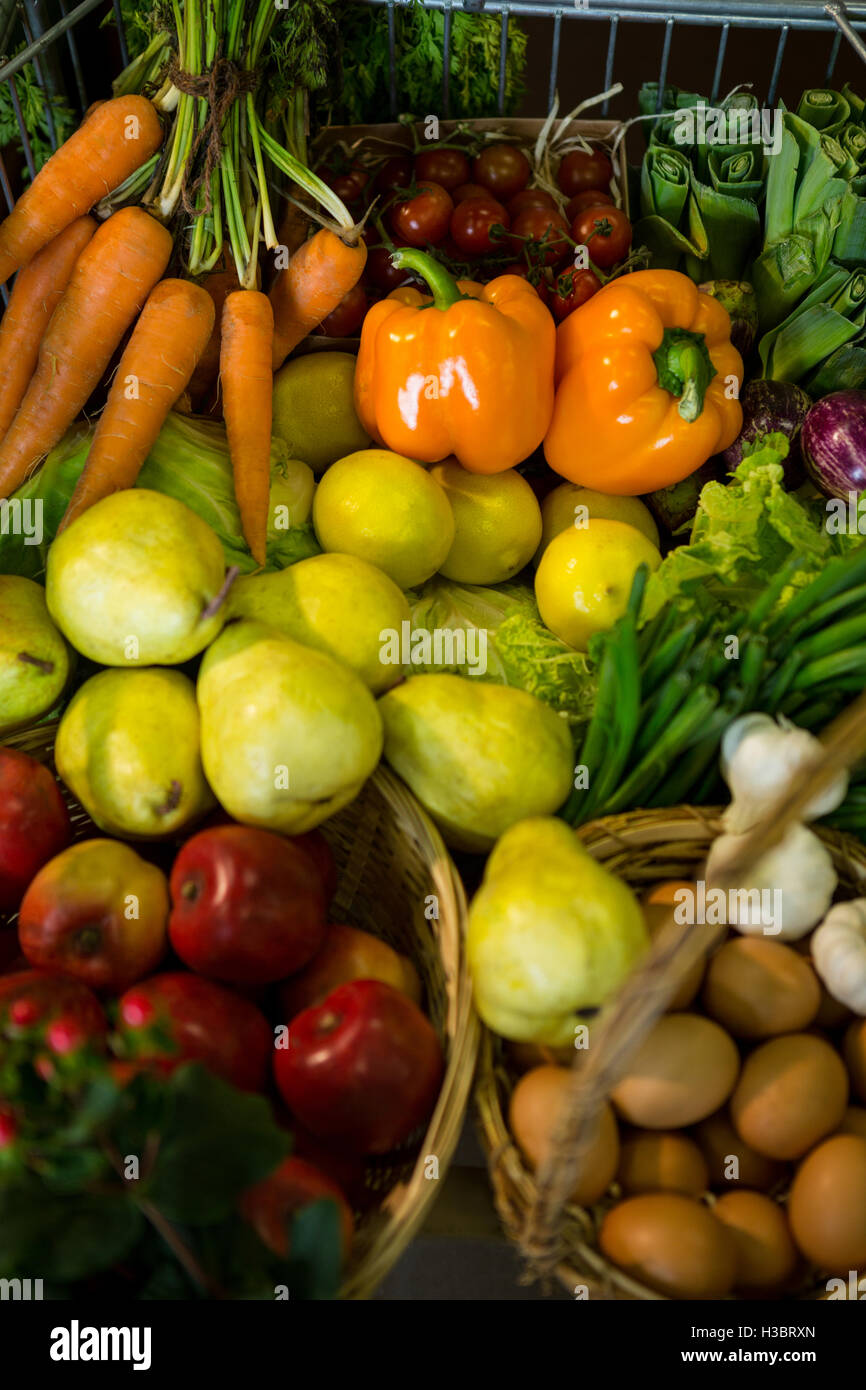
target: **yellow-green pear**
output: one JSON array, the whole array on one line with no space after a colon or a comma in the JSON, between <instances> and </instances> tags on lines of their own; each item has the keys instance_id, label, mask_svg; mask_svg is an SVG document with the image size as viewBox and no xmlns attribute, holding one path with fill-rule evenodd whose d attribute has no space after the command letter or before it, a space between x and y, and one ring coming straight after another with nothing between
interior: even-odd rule
<instances>
[{"instance_id":1,"label":"yellow-green pear","mask_svg":"<svg viewBox=\"0 0 866 1390\"><path fill-rule=\"evenodd\" d=\"M381 719L373 696L356 674L333 657L292 640L265 624L244 620L230 624L206 653L199 672L198 698L201 715L203 765L220 804L237 820L288 834L299 834L320 824L356 796L379 760L382 746Z\"/></svg>"},{"instance_id":2,"label":"yellow-green pear","mask_svg":"<svg viewBox=\"0 0 866 1390\"><path fill-rule=\"evenodd\" d=\"M385 728L385 757L438 824L447 842L455 848L481 852L487 850L510 826L528 816L552 814L564 803L573 783L573 748L567 722L544 702L521 690L480 681L477 677L435 674L413 676L381 698L379 704Z\"/></svg>"},{"instance_id":3,"label":"yellow-green pear","mask_svg":"<svg viewBox=\"0 0 866 1390\"><path fill-rule=\"evenodd\" d=\"M47 563L46 594L50 615L75 649L99 664L118 667L181 664L203 650L221 630L225 620L225 560L221 543L215 532L184 503L151 490L135 488L117 492L97 502L59 535L50 548Z\"/></svg>"},{"instance_id":4,"label":"yellow-green pear","mask_svg":"<svg viewBox=\"0 0 866 1390\"><path fill-rule=\"evenodd\" d=\"M610 998L648 948L648 935L642 912L631 889L590 855L569 826L556 818L526 819L505 832L488 859L482 883L468 911L467 953L477 1011L489 1029L510 1040L557 1047L573 1045L583 1011L596 1010Z\"/></svg>"},{"instance_id":5,"label":"yellow-green pear","mask_svg":"<svg viewBox=\"0 0 866 1390\"><path fill-rule=\"evenodd\" d=\"M40 718L52 708L65 688L74 658L66 642L49 615L42 586L27 578L11 575L0 575L0 735Z\"/></svg>"},{"instance_id":6,"label":"yellow-green pear","mask_svg":"<svg viewBox=\"0 0 866 1390\"><path fill-rule=\"evenodd\" d=\"M410 608L402 591L382 570L355 556L338 553L325 553L299 561L283 570L246 576L235 582L229 600L229 615L261 621L296 641L337 658L357 674L374 694L383 693L402 678L402 664L387 660L393 643L388 640L393 633L399 643L403 623L410 624Z\"/></svg>"},{"instance_id":7,"label":"yellow-green pear","mask_svg":"<svg viewBox=\"0 0 866 1390\"><path fill-rule=\"evenodd\" d=\"M99 827L113 836L136 838L160 838L184 829L213 805L213 798L204 777L200 756L199 717L193 683L180 672L151 668L138 671L106 670L88 680L73 697L60 723L55 744L55 761L60 776Z\"/></svg>"}]
</instances>

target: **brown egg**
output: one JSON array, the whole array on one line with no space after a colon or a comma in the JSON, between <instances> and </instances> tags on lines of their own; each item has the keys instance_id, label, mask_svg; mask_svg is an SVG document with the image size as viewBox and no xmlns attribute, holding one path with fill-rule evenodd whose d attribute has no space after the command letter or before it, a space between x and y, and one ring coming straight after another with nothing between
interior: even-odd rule
<instances>
[{"instance_id":1,"label":"brown egg","mask_svg":"<svg viewBox=\"0 0 866 1390\"><path fill-rule=\"evenodd\" d=\"M716 1023L692 1013L666 1014L658 1021L633 1058L628 1074L613 1089L611 1096L616 1108L628 1121L643 1128L658 1129L677 1128L695 1123L718 1109L732 1091L739 1069L739 1056L732 1040Z\"/></svg>"},{"instance_id":2,"label":"brown egg","mask_svg":"<svg viewBox=\"0 0 866 1390\"><path fill-rule=\"evenodd\" d=\"M846 1110L838 1132L856 1135L866 1139L866 1108L849 1106Z\"/></svg>"},{"instance_id":3,"label":"brown egg","mask_svg":"<svg viewBox=\"0 0 866 1390\"><path fill-rule=\"evenodd\" d=\"M743 1187L766 1192L775 1187L785 1175L786 1169L782 1163L768 1158L750 1147L735 1131L725 1108L701 1122L696 1131L697 1140L708 1163L710 1187L727 1190Z\"/></svg>"},{"instance_id":4,"label":"brown egg","mask_svg":"<svg viewBox=\"0 0 866 1390\"><path fill-rule=\"evenodd\" d=\"M788 1282L794 1273L798 1262L798 1253L791 1235L784 1210L779 1203L758 1192L742 1189L723 1194L713 1206L713 1215L728 1227L734 1237L737 1253L736 1288L743 1293L776 1290Z\"/></svg>"},{"instance_id":5,"label":"brown egg","mask_svg":"<svg viewBox=\"0 0 866 1390\"><path fill-rule=\"evenodd\" d=\"M512 1093L509 1110L509 1122L512 1134L530 1166L534 1169L539 1167L549 1151L553 1133L567 1093L570 1074L567 1068L546 1065L534 1069L521 1078ZM572 1200L581 1205L587 1205L599 1199L614 1178L619 1158L619 1137L614 1115L610 1106L606 1104L601 1114L597 1133L582 1174L572 1195Z\"/></svg>"},{"instance_id":6,"label":"brown egg","mask_svg":"<svg viewBox=\"0 0 866 1390\"><path fill-rule=\"evenodd\" d=\"M789 1220L795 1241L806 1256L823 1270L842 1276L866 1266L866 1140L854 1135L834 1135L818 1146L800 1164L791 1189L788 1205Z\"/></svg>"},{"instance_id":7,"label":"brown egg","mask_svg":"<svg viewBox=\"0 0 866 1390\"><path fill-rule=\"evenodd\" d=\"M732 1288L736 1270L736 1245L730 1231L702 1204L688 1197L671 1193L654 1193L629 1198L608 1212L598 1233L601 1252L634 1279L672 1298L697 1299L716 1299L724 1297Z\"/></svg>"},{"instance_id":8,"label":"brown egg","mask_svg":"<svg viewBox=\"0 0 866 1390\"><path fill-rule=\"evenodd\" d=\"M675 1132L644 1131L633 1135L623 1144L617 1174L618 1180L627 1195L658 1191L670 1191L696 1197L707 1190L709 1178L706 1160L697 1145L685 1135Z\"/></svg>"},{"instance_id":9,"label":"brown egg","mask_svg":"<svg viewBox=\"0 0 866 1390\"><path fill-rule=\"evenodd\" d=\"M674 894L682 888L693 894L697 891L695 882L679 881L668 881L657 885L645 892L641 899L640 904L650 937L654 937L664 924L677 904ZM705 955L683 972L679 985L668 1006L668 1010L681 1010L687 1008L697 994L703 978L706 961Z\"/></svg>"},{"instance_id":10,"label":"brown egg","mask_svg":"<svg viewBox=\"0 0 866 1390\"><path fill-rule=\"evenodd\" d=\"M845 1034L844 1045L844 1055L851 1081L852 1089L859 1099L866 1101L866 1019L858 1019L851 1023Z\"/></svg>"},{"instance_id":11,"label":"brown egg","mask_svg":"<svg viewBox=\"0 0 866 1390\"><path fill-rule=\"evenodd\" d=\"M735 1131L753 1148L769 1157L786 1160L799 1158L840 1124L848 1099L848 1079L839 1056L826 1040L809 1034L795 1033L772 1039L757 1048L747 1059L731 1099L730 1112Z\"/></svg>"},{"instance_id":12,"label":"brown egg","mask_svg":"<svg viewBox=\"0 0 866 1390\"><path fill-rule=\"evenodd\" d=\"M758 937L738 936L725 943L712 958L707 969L702 998L706 1012L737 1037L755 1039L799 1030L808 1026L816 1015L820 1002L820 990L817 978L808 961L783 944Z\"/></svg>"},{"instance_id":13,"label":"brown egg","mask_svg":"<svg viewBox=\"0 0 866 1390\"><path fill-rule=\"evenodd\" d=\"M844 1027L853 1016L851 1010L831 995L816 973L821 997L818 1010L812 1022L816 1027L831 1031ZM814 966L810 959L810 966L814 971Z\"/></svg>"}]
</instances>

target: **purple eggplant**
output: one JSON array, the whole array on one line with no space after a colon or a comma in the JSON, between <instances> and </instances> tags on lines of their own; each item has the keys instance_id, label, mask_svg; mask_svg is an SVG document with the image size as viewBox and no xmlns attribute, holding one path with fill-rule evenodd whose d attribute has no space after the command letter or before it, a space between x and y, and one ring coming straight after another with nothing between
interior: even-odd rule
<instances>
[{"instance_id":1,"label":"purple eggplant","mask_svg":"<svg viewBox=\"0 0 866 1390\"><path fill-rule=\"evenodd\" d=\"M808 474L824 494L830 497L847 499L850 493L866 492L866 391L850 389L829 394L811 406L802 427L801 442L803 457Z\"/></svg>"},{"instance_id":2,"label":"purple eggplant","mask_svg":"<svg viewBox=\"0 0 866 1390\"><path fill-rule=\"evenodd\" d=\"M728 471L732 473L742 460L744 444L752 442L760 436L775 432L784 434L789 439L789 453L783 464L785 487L792 488L799 486L803 479L803 466L800 437L803 422L812 405L811 398L796 384L767 379L760 379L749 382L740 394L740 401L743 411L743 426L736 440L721 455Z\"/></svg>"}]
</instances>

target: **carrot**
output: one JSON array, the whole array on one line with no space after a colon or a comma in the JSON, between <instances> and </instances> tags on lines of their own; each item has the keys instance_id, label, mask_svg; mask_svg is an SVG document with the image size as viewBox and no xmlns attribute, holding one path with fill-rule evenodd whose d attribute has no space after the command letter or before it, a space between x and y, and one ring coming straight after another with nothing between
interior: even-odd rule
<instances>
[{"instance_id":1,"label":"carrot","mask_svg":"<svg viewBox=\"0 0 866 1390\"><path fill-rule=\"evenodd\" d=\"M214 302L204 289L179 279L165 279L150 294L122 357L92 442L87 461L60 526L59 531L102 498L114 492L134 486L143 463L154 444L171 408L183 393L212 332L215 316Z\"/></svg>"},{"instance_id":2,"label":"carrot","mask_svg":"<svg viewBox=\"0 0 866 1390\"><path fill-rule=\"evenodd\" d=\"M0 445L0 498L8 497L33 470L43 456L58 443L99 382L123 336L141 310L148 295L164 272L172 250L172 238L168 230L139 208L131 207L120 210L98 228L76 263L72 276L40 345L36 369L11 427Z\"/></svg>"},{"instance_id":3,"label":"carrot","mask_svg":"<svg viewBox=\"0 0 866 1390\"><path fill-rule=\"evenodd\" d=\"M275 322L273 364L274 371L281 366L289 352L311 332L341 301L360 279L366 262L367 249L363 239L352 247L329 229L320 229L294 253L286 269L280 272L270 290Z\"/></svg>"},{"instance_id":4,"label":"carrot","mask_svg":"<svg viewBox=\"0 0 866 1390\"><path fill-rule=\"evenodd\" d=\"M110 99L91 113L87 119L49 159L0 226L0 285L75 219L90 210L103 197L115 189L159 148L162 141L162 128L154 105L144 97L135 95Z\"/></svg>"},{"instance_id":5,"label":"carrot","mask_svg":"<svg viewBox=\"0 0 866 1390\"><path fill-rule=\"evenodd\" d=\"M224 413L236 495L244 534L253 556L260 565L265 565L269 501L273 380L271 365L273 346L273 312L268 297L260 291L240 290L229 294L224 303L221 322L222 335L220 365Z\"/></svg>"},{"instance_id":6,"label":"carrot","mask_svg":"<svg viewBox=\"0 0 866 1390\"><path fill-rule=\"evenodd\" d=\"M191 401L197 406L207 403L206 399L212 394L219 372L221 336L220 322L223 305L228 294L240 288L236 269L232 266L224 270L212 272L200 283L212 301L215 308L214 327L209 341L199 360L189 384Z\"/></svg>"},{"instance_id":7,"label":"carrot","mask_svg":"<svg viewBox=\"0 0 866 1390\"><path fill-rule=\"evenodd\" d=\"M0 328L0 440L5 435L20 405L36 366L40 344L51 317L64 292L78 257L96 230L97 222L89 216L85 216L72 223L42 249L31 262L18 273Z\"/></svg>"}]
</instances>

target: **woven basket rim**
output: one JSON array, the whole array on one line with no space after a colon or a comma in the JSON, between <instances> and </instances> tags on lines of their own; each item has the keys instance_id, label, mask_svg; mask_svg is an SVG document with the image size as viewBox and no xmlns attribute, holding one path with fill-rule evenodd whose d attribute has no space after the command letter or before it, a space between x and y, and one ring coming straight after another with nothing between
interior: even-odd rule
<instances>
[{"instance_id":1,"label":"woven basket rim","mask_svg":"<svg viewBox=\"0 0 866 1390\"><path fill-rule=\"evenodd\" d=\"M387 1193L383 1205L368 1218L381 1221L356 1263L351 1258L337 1297L354 1300L370 1298L418 1231L437 1196L461 1135L470 1096L481 1036L480 1022L474 1008L465 949L467 903L462 883L437 827L406 785L391 770L379 764L358 794L373 791L382 797L404 832L401 837L413 855L421 852L438 893L440 934L447 931L458 964L456 971L449 971L440 957L448 1002L448 1016L445 1030L446 1066L438 1100L419 1146L411 1174ZM59 720L53 720L5 734L5 746L51 755ZM439 1181L429 1180L425 1174L425 1158L434 1154L438 1161Z\"/></svg>"},{"instance_id":2,"label":"woven basket rim","mask_svg":"<svg viewBox=\"0 0 866 1390\"><path fill-rule=\"evenodd\" d=\"M497 1056L497 1037L483 1025L473 1097L481 1142L487 1159L497 1211L508 1238L520 1248L520 1236L538 1191L532 1170L528 1168L510 1132L503 1097L510 1093L511 1078ZM603 859L611 847L630 853L637 846L649 852L653 844L672 853L688 851L698 860L721 827L721 808L683 806L631 811L589 822L575 832L592 855ZM587 1286L591 1297L606 1300L672 1301L637 1281L602 1256L595 1242L596 1220L592 1211L572 1204L565 1207L555 1277L570 1293L578 1286ZM866 845L844 832L818 826L814 828L834 857L838 873L866 884ZM821 1297L825 1290L810 1289L796 1297L810 1301ZM732 1295L723 1301L743 1301ZM673 877L667 870L658 878Z\"/></svg>"}]
</instances>

